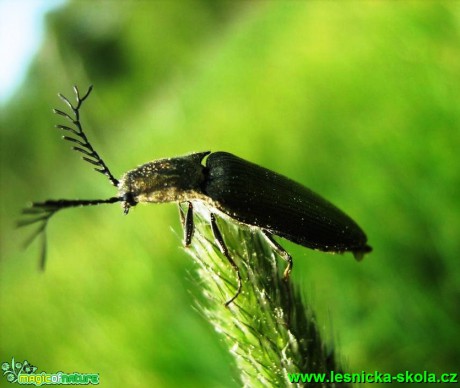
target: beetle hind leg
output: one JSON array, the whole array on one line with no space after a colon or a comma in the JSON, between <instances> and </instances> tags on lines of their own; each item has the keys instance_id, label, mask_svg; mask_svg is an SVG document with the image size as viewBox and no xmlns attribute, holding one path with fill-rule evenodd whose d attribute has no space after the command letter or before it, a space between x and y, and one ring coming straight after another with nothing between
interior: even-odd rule
<instances>
[{"instance_id":1,"label":"beetle hind leg","mask_svg":"<svg viewBox=\"0 0 460 388\"><path fill-rule=\"evenodd\" d=\"M287 262L287 266L283 273L283 277L286 281L288 279L292 270L293 266L293 261L291 256L280 244L275 241L271 233L266 230L262 230L262 232L266 239L270 245L279 255L283 260Z\"/></svg>"},{"instance_id":2,"label":"beetle hind leg","mask_svg":"<svg viewBox=\"0 0 460 388\"><path fill-rule=\"evenodd\" d=\"M242 290L242 281L240 271L237 265L230 255L224 241L221 233L217 225L215 214L211 213L211 226L214 237L222 253L227 259L235 271L237 275L238 284L236 292L234 296L230 298L226 303L225 301L225 307L228 307L240 294Z\"/></svg>"}]
</instances>

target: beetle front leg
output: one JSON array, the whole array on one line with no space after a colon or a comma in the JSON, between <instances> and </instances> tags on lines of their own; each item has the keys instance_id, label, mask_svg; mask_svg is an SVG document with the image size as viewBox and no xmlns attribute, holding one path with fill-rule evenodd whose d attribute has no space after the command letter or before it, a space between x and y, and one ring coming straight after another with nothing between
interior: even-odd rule
<instances>
[{"instance_id":1,"label":"beetle front leg","mask_svg":"<svg viewBox=\"0 0 460 388\"><path fill-rule=\"evenodd\" d=\"M266 230L262 230L263 235L264 235L268 242L272 247L280 256L283 260L287 262L287 266L283 274L283 278L286 280L288 279L292 270L293 266L293 262L292 258L288 252L279 244L274 240L272 234Z\"/></svg>"},{"instance_id":2,"label":"beetle front leg","mask_svg":"<svg viewBox=\"0 0 460 388\"><path fill-rule=\"evenodd\" d=\"M181 220L184 230L184 243L185 247L186 247L190 246L192 239L194 231L193 208L192 202L188 202L188 208L187 212L185 216L180 204L179 205L179 212Z\"/></svg>"},{"instance_id":3,"label":"beetle front leg","mask_svg":"<svg viewBox=\"0 0 460 388\"><path fill-rule=\"evenodd\" d=\"M242 290L242 281L240 271L237 265L230 255L224 241L221 233L217 225L215 215L211 212L211 225L213 234L216 241L222 253L227 259L235 271L237 275L238 284L236 292L234 296L225 303L225 307L228 307L230 303L231 303L238 297Z\"/></svg>"}]
</instances>

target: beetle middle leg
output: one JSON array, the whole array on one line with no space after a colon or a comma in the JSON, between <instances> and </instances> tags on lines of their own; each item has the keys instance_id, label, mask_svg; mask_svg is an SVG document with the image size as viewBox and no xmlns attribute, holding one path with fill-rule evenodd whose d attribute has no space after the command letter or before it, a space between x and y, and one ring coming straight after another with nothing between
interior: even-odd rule
<instances>
[{"instance_id":1,"label":"beetle middle leg","mask_svg":"<svg viewBox=\"0 0 460 388\"><path fill-rule=\"evenodd\" d=\"M215 215L211 212L211 224L212 230L214 237L217 242L222 253L227 259L237 274L238 284L237 290L234 296L225 303L225 307L228 307L230 303L231 303L238 297L242 290L242 281L240 271L237 265L230 255L224 241L221 233L217 225Z\"/></svg>"},{"instance_id":2,"label":"beetle middle leg","mask_svg":"<svg viewBox=\"0 0 460 388\"><path fill-rule=\"evenodd\" d=\"M283 260L287 262L287 266L283 274L283 278L286 280L288 279L292 270L293 266L293 262L292 258L288 252L279 244L274 240L272 234L266 230L262 230L262 232L265 237L269 243L272 247L280 256Z\"/></svg>"}]
</instances>

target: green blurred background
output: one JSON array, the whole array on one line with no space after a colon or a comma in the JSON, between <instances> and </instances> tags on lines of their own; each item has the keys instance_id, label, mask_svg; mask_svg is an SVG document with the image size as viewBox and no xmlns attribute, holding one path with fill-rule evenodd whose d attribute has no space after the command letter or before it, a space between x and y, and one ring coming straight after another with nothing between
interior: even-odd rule
<instances>
[{"instance_id":1,"label":"green blurred background","mask_svg":"<svg viewBox=\"0 0 460 388\"><path fill-rule=\"evenodd\" d=\"M64 198L106 198L116 193L105 177L92 171L59 137L51 107L64 108L55 93L72 96L72 84L84 89L91 83L96 87L83 109L83 121L91 141L116 176L148 160L207 150L226 150L302 182L346 211L364 228L375 251L359 264L349 255L326 255L282 241L295 260L293 277L316 312L321 330L341 355L350 371L412 372L458 372L460 363L460 169L460 4L456 2L201 2L98 1L70 3L48 15L46 37L22 87L1 112L1 202L0 362L26 359L46 372L99 372L102 386L163 387L239 387L232 359L212 328L192 307L200 291L194 275L194 264L181 247L181 232L176 205L139 206L125 218L118 205L64 211L53 219L48 230L49 251L46 273L38 272L39 244L35 243L24 252L22 245L32 231L14 228L21 209L28 201Z\"/></svg>"}]
</instances>

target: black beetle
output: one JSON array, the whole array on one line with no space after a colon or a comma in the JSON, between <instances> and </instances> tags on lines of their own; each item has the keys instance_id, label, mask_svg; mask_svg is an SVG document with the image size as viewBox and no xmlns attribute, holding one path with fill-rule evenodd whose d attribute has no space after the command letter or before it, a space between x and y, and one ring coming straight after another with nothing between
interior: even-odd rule
<instances>
[{"instance_id":1,"label":"black beetle","mask_svg":"<svg viewBox=\"0 0 460 388\"><path fill-rule=\"evenodd\" d=\"M92 86L82 98L74 86L77 103L74 107L67 98L60 94L60 98L68 105L75 117L55 108L54 112L68 119L74 126L56 125L60 129L68 132L73 136L63 136L67 140L75 143L73 149L84 154L83 159L96 166L95 170L106 175L114 186L118 188L118 195L105 200L50 200L34 204L23 213L33 215L32 219L22 221L19 225L28 225L41 220L42 224L37 233L44 232L48 221L53 214L64 208L121 202L125 213L138 203L159 203L166 202L189 203L185 217L181 212L184 228L184 242L186 246L191 244L194 229L192 201L203 201L211 210L211 227L218 246L235 270L238 278L238 287L234 296L225 303L226 307L241 293L242 284L239 269L229 253L216 222L216 214L222 214L242 224L260 228L269 243L287 263L284 278L288 278L293 265L291 256L272 238L273 234L307 247L321 251L338 253L352 252L357 260L361 260L364 254L372 250L363 231L350 217L326 200L295 181L226 152L202 152L179 157L156 160L142 165L124 174L120 180L115 179L101 158L90 144L81 126L79 115L82 103L90 94ZM43 269L45 257L43 252L41 264Z\"/></svg>"}]
</instances>

